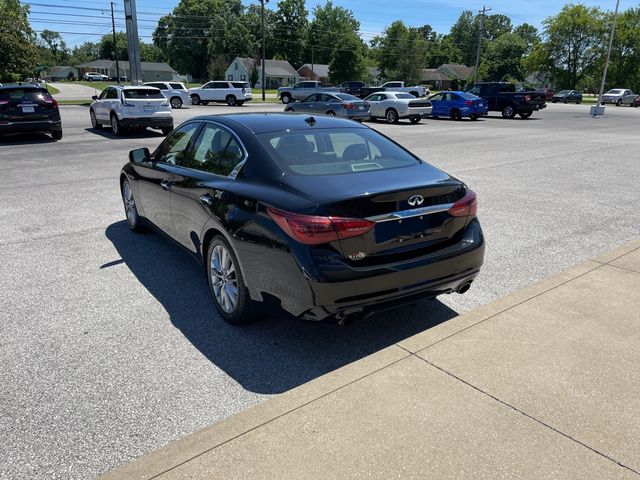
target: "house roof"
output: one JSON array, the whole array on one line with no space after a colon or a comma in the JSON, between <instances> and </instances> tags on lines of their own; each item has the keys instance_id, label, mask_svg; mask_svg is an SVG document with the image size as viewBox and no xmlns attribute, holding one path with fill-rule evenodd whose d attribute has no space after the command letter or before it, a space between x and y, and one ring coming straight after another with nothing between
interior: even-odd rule
<instances>
[{"instance_id":1,"label":"house roof","mask_svg":"<svg viewBox=\"0 0 640 480\"><path fill-rule=\"evenodd\" d=\"M298 73L305 67L313 71L314 74L319 77L329 77L329 65L325 64L313 64L307 63L298 68Z\"/></svg>"},{"instance_id":2,"label":"house roof","mask_svg":"<svg viewBox=\"0 0 640 480\"><path fill-rule=\"evenodd\" d=\"M437 69L421 69L421 77L422 81L448 81L452 79L445 75Z\"/></svg>"},{"instance_id":3,"label":"house roof","mask_svg":"<svg viewBox=\"0 0 640 480\"><path fill-rule=\"evenodd\" d=\"M445 74L456 78L463 81L468 79L473 72L474 68L461 64L444 64L439 67L440 71Z\"/></svg>"},{"instance_id":4,"label":"house roof","mask_svg":"<svg viewBox=\"0 0 640 480\"><path fill-rule=\"evenodd\" d=\"M284 60L273 60L265 59L265 75L273 77L297 77L298 75L297 71L292 67L288 61ZM255 60L250 58L237 57L240 62L242 62L248 72L252 71Z\"/></svg>"},{"instance_id":5,"label":"house roof","mask_svg":"<svg viewBox=\"0 0 640 480\"><path fill-rule=\"evenodd\" d=\"M158 62L141 62L141 66L142 70L151 71L161 71L173 73L177 73L171 66L166 63ZM77 68L97 68L108 69L115 68L115 60L100 59L78 65ZM130 66L128 61L119 61L119 67L130 71Z\"/></svg>"}]
</instances>

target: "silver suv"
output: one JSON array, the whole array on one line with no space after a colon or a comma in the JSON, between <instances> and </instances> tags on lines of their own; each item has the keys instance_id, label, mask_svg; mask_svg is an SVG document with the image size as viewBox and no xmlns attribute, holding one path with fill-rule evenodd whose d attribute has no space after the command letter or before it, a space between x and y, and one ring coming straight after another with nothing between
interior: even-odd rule
<instances>
[{"instance_id":1,"label":"silver suv","mask_svg":"<svg viewBox=\"0 0 640 480\"><path fill-rule=\"evenodd\" d=\"M167 100L158 89L146 86L126 86L114 85L104 89L99 97L94 96L90 109L91 124L94 129L101 129L103 125L110 125L114 134L120 136L130 129L144 129L148 127L160 129L165 136L173 130L173 119L170 105Z\"/></svg>"},{"instance_id":2,"label":"silver suv","mask_svg":"<svg viewBox=\"0 0 640 480\"><path fill-rule=\"evenodd\" d=\"M171 107L176 109L181 108L184 103L190 101L189 90L182 82L162 82L159 81L155 82L147 82L142 85L158 88L164 96L164 97L168 99Z\"/></svg>"}]
</instances>

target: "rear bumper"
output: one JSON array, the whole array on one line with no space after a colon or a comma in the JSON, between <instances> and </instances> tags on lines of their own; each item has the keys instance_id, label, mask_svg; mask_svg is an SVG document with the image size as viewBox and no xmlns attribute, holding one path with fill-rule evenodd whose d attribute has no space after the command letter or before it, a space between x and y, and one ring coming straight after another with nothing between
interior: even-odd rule
<instances>
[{"instance_id":1,"label":"rear bumper","mask_svg":"<svg viewBox=\"0 0 640 480\"><path fill-rule=\"evenodd\" d=\"M485 242L479 222L475 218L464 230L456 243L422 256L394 264L369 267L359 267L347 264L340 260L330 260L331 255L324 252L319 256L326 264L325 268L314 260L307 249L294 253L294 257L284 256L270 265L264 276L274 280L267 285L248 284L252 298L265 300L277 298L279 307L292 315L308 320L318 320L358 313L368 313L393 308L419 300L453 292L463 284L473 281L479 273L484 258ZM330 278L321 271L331 269Z\"/></svg>"},{"instance_id":2,"label":"rear bumper","mask_svg":"<svg viewBox=\"0 0 640 480\"><path fill-rule=\"evenodd\" d=\"M173 117L140 117L138 118L122 118L120 121L121 125L128 128L143 127L159 128L164 127L168 127L173 125Z\"/></svg>"},{"instance_id":3,"label":"rear bumper","mask_svg":"<svg viewBox=\"0 0 640 480\"><path fill-rule=\"evenodd\" d=\"M58 131L62 130L61 120L47 120L29 121L19 122L9 122L4 120L0 120L0 134L7 133L32 132L43 131Z\"/></svg>"}]
</instances>

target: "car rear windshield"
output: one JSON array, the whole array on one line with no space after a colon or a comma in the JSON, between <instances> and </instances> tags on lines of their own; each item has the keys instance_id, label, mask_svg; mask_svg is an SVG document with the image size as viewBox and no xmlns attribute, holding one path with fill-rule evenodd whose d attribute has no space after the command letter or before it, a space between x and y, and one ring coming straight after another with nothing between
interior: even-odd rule
<instances>
[{"instance_id":1,"label":"car rear windshield","mask_svg":"<svg viewBox=\"0 0 640 480\"><path fill-rule=\"evenodd\" d=\"M232 85L236 88L249 88L249 84L245 82L232 82Z\"/></svg>"},{"instance_id":2,"label":"car rear windshield","mask_svg":"<svg viewBox=\"0 0 640 480\"><path fill-rule=\"evenodd\" d=\"M361 99L357 97L350 94L346 94L340 93L339 94L335 94L335 96L342 100L351 101L361 101Z\"/></svg>"},{"instance_id":3,"label":"car rear windshield","mask_svg":"<svg viewBox=\"0 0 640 480\"><path fill-rule=\"evenodd\" d=\"M164 97L160 91L156 89L127 89L123 91L124 97L128 99L164 99Z\"/></svg>"},{"instance_id":4,"label":"car rear windshield","mask_svg":"<svg viewBox=\"0 0 640 480\"><path fill-rule=\"evenodd\" d=\"M420 160L385 137L370 129L342 129L297 130L265 133L257 136L265 148L285 172L303 175L327 175L350 174L364 171L379 170L407 167L420 163Z\"/></svg>"},{"instance_id":5,"label":"car rear windshield","mask_svg":"<svg viewBox=\"0 0 640 480\"><path fill-rule=\"evenodd\" d=\"M413 99L417 98L415 96L408 93L399 93L394 96L398 99Z\"/></svg>"},{"instance_id":6,"label":"car rear windshield","mask_svg":"<svg viewBox=\"0 0 640 480\"><path fill-rule=\"evenodd\" d=\"M169 85L175 90L186 90L186 89L184 85L180 83L170 83Z\"/></svg>"},{"instance_id":7,"label":"car rear windshield","mask_svg":"<svg viewBox=\"0 0 640 480\"><path fill-rule=\"evenodd\" d=\"M567 94L571 93L571 90L561 90L561 91L557 93L559 94Z\"/></svg>"},{"instance_id":8,"label":"car rear windshield","mask_svg":"<svg viewBox=\"0 0 640 480\"><path fill-rule=\"evenodd\" d=\"M48 91L44 89L25 88L21 88L4 89L0 90L0 100L11 101L36 101L51 100L51 96Z\"/></svg>"}]
</instances>

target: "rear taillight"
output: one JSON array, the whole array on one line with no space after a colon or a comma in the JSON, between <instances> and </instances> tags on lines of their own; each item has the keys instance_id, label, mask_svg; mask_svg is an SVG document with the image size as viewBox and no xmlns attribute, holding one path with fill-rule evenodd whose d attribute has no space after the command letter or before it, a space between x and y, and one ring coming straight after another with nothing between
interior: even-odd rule
<instances>
[{"instance_id":1,"label":"rear taillight","mask_svg":"<svg viewBox=\"0 0 640 480\"><path fill-rule=\"evenodd\" d=\"M9 104L9 100L0 100L0 105L4 105Z\"/></svg>"},{"instance_id":2,"label":"rear taillight","mask_svg":"<svg viewBox=\"0 0 640 480\"><path fill-rule=\"evenodd\" d=\"M342 104L342 106L346 109L354 109L357 107L353 104L349 103L345 104Z\"/></svg>"},{"instance_id":3,"label":"rear taillight","mask_svg":"<svg viewBox=\"0 0 640 480\"><path fill-rule=\"evenodd\" d=\"M269 215L282 229L285 233L298 242L309 245L328 243L338 240L359 236L364 234L369 231L374 227L375 223L368 220L351 218L304 215L288 212L268 206L267 210Z\"/></svg>"},{"instance_id":4,"label":"rear taillight","mask_svg":"<svg viewBox=\"0 0 640 480\"><path fill-rule=\"evenodd\" d=\"M465 105L470 106L474 105L473 104L473 101L471 100L467 100L466 102L465 100Z\"/></svg>"},{"instance_id":5,"label":"rear taillight","mask_svg":"<svg viewBox=\"0 0 640 480\"><path fill-rule=\"evenodd\" d=\"M477 199L476 194L472 191L468 191L467 195L458 201L454 203L452 207L447 211L451 215L457 217L471 216L476 215L477 211Z\"/></svg>"},{"instance_id":6,"label":"rear taillight","mask_svg":"<svg viewBox=\"0 0 640 480\"><path fill-rule=\"evenodd\" d=\"M49 98L51 99L44 99L44 102L47 104L53 106L51 107L56 107L58 106L58 102L53 98Z\"/></svg>"}]
</instances>

